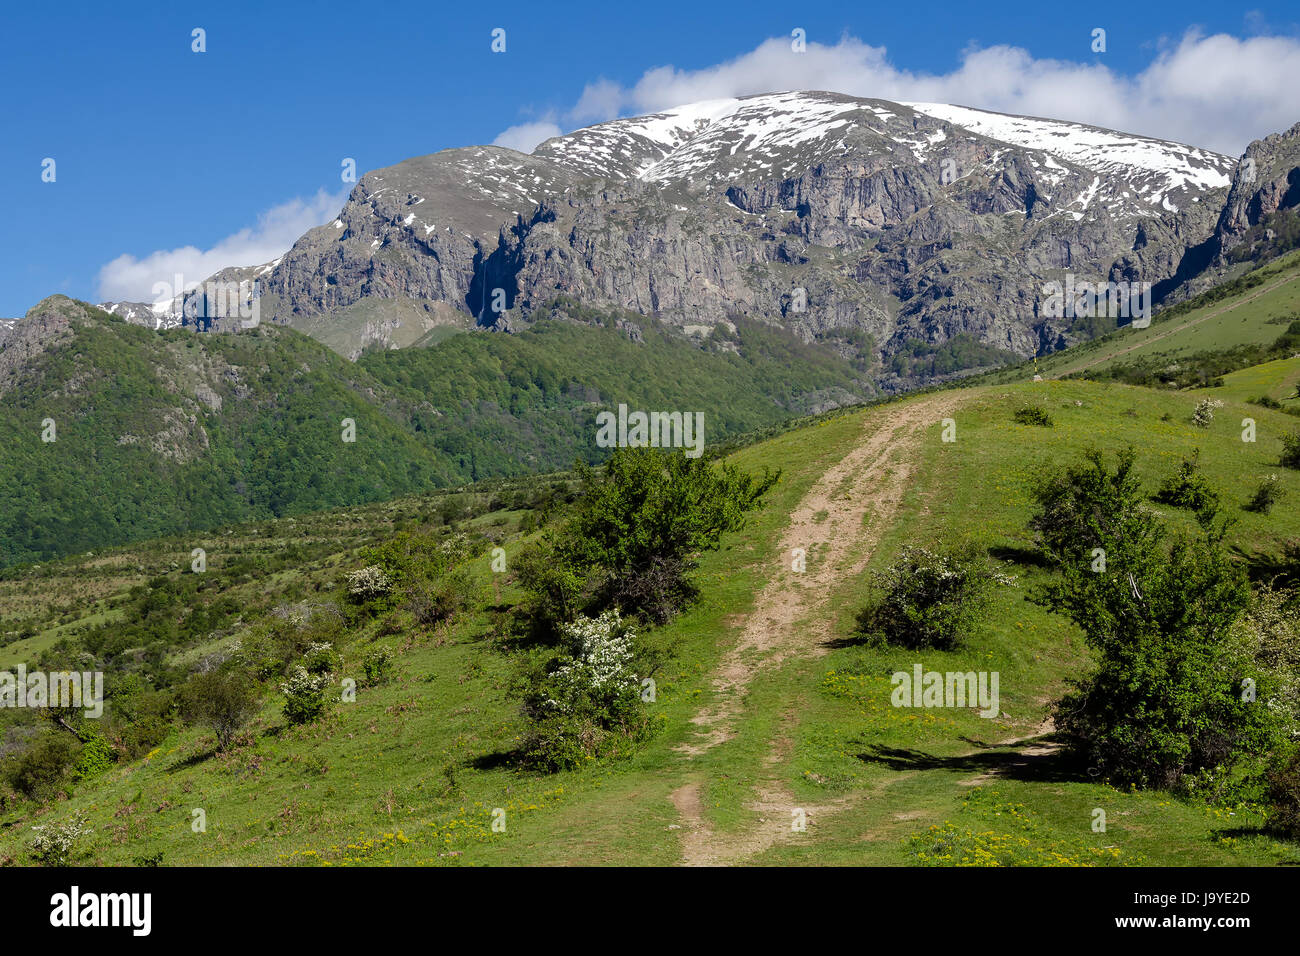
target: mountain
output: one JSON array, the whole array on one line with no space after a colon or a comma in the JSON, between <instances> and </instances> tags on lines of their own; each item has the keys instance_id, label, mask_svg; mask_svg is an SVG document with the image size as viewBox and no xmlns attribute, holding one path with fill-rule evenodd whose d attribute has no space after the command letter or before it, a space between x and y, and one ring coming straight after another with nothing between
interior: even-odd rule
<instances>
[{"instance_id":1,"label":"mountain","mask_svg":"<svg viewBox=\"0 0 1300 956\"><path fill-rule=\"evenodd\" d=\"M1277 231L1284 229L1294 233L1300 199L1300 122L1285 132L1272 135L1249 145L1234 179L1232 188L1215 230L1220 254L1232 258L1242 247L1277 241Z\"/></svg>"},{"instance_id":2,"label":"mountain","mask_svg":"<svg viewBox=\"0 0 1300 956\"><path fill-rule=\"evenodd\" d=\"M100 302L97 307L110 314L118 316L128 322L150 328L170 328L181 324L179 311L173 311L171 302L149 303L125 301Z\"/></svg>"},{"instance_id":3,"label":"mountain","mask_svg":"<svg viewBox=\"0 0 1300 956\"><path fill-rule=\"evenodd\" d=\"M373 501L489 477L531 474L570 466L576 458L598 463L608 452L595 443L597 412L625 403L634 409L703 412L706 446L734 435L872 396L863 371L834 353L761 323L742 320L703 343L652 320L562 303L520 335L465 334L427 348L369 354L352 363L297 330L265 324L233 334L195 334L190 328L151 329L61 295L41 302L0 339L0 567L155 536ZM355 422L355 442L344 440L344 419Z\"/></svg>"},{"instance_id":4,"label":"mountain","mask_svg":"<svg viewBox=\"0 0 1300 956\"><path fill-rule=\"evenodd\" d=\"M0 344L0 552L0 565L264 516L302 512L348 501L374 500L452 480L454 474L381 403L373 378L321 345L288 329L266 329L239 336L197 336L185 330L155 331L132 324L87 304L56 295L36 305ZM359 444L344 444L339 423L347 416L355 420Z\"/></svg>"},{"instance_id":5,"label":"mountain","mask_svg":"<svg viewBox=\"0 0 1300 956\"><path fill-rule=\"evenodd\" d=\"M209 313L227 315L238 318L255 293L255 283L269 273L281 260L277 259L269 263L242 267L227 267L208 277L191 289L181 291L152 303L125 301L99 303L98 308L132 323L155 329L172 328L187 325L207 330L212 323L205 321ZM237 290L238 302L227 301L225 289ZM215 302L217 288L222 289L221 302Z\"/></svg>"},{"instance_id":6,"label":"mountain","mask_svg":"<svg viewBox=\"0 0 1300 956\"><path fill-rule=\"evenodd\" d=\"M104 311L56 295L0 331L0 480L9 492L0 504L0 563L32 560L106 543L365 501L487 477L537 473L604 456L591 440L596 412L618 406L704 412L711 442L803 415L1000 366L1110 331L1116 322L1046 315L1043 284L1070 271L1085 281L1151 281L1167 303L1227 280L1296 243L1300 126L1250 145L1243 163L1197 148L1075 124L936 104L903 104L823 93L785 93L715 101L594 126L543 142L529 155L491 146L449 150L365 174L334 221L310 231L273 263L225 269L199 288L156 303L113 302ZM336 437L346 416L375 444L355 468ZM238 313L257 302L260 325L221 307L216 283L238 289ZM38 425L49 417L59 425L58 445L43 443Z\"/></svg>"},{"instance_id":7,"label":"mountain","mask_svg":"<svg viewBox=\"0 0 1300 956\"><path fill-rule=\"evenodd\" d=\"M1254 267L1300 246L1300 123L1290 129L1251 143L1233 170L1230 189L1211 233L1185 251L1173 274L1154 288L1156 298L1172 304L1237 278Z\"/></svg>"},{"instance_id":8,"label":"mountain","mask_svg":"<svg viewBox=\"0 0 1300 956\"><path fill-rule=\"evenodd\" d=\"M794 92L703 102L648 116L607 122L548 140L528 155L490 146L446 150L365 174L334 221L306 233L261 282L263 320L292 324L353 358L368 346L410 346L437 328L518 327L547 312L556 294L654 317L701 335L741 314L787 327L804 339L881 361L962 338L1022 357L1059 348L1097 330L1044 314L1042 284L1069 271L1088 281L1171 281L1188 251L1215 233L1236 161L1208 150L1076 124L936 104L898 103L818 92ZM916 383L884 381L890 390Z\"/></svg>"}]
</instances>

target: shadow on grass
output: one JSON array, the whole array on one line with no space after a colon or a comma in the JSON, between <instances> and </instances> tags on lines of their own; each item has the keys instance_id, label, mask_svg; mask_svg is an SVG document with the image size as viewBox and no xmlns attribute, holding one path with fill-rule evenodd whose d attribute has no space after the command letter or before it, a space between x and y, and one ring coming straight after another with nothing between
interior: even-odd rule
<instances>
[{"instance_id":1,"label":"shadow on grass","mask_svg":"<svg viewBox=\"0 0 1300 956\"><path fill-rule=\"evenodd\" d=\"M1021 781L1042 782L1093 782L1081 761L1053 744L1051 737L1047 736L1013 746L980 745L986 748L973 753L953 756L940 756L913 749L872 746L854 756L863 762L883 765L896 771L941 770L955 773L990 774ZM1028 747L1052 748L1032 753L1023 752Z\"/></svg>"},{"instance_id":2,"label":"shadow on grass","mask_svg":"<svg viewBox=\"0 0 1300 956\"><path fill-rule=\"evenodd\" d=\"M997 560L1013 563L1023 566L1040 568L1050 570L1052 566L1050 561L1038 550L1033 548L1014 546L993 546L986 549L989 556Z\"/></svg>"},{"instance_id":3,"label":"shadow on grass","mask_svg":"<svg viewBox=\"0 0 1300 956\"><path fill-rule=\"evenodd\" d=\"M871 640L864 636L856 634L850 635L852 636L832 638L822 642L820 646L831 650L848 648L853 647L868 647L872 646Z\"/></svg>"},{"instance_id":4,"label":"shadow on grass","mask_svg":"<svg viewBox=\"0 0 1300 956\"><path fill-rule=\"evenodd\" d=\"M1247 551L1239 545L1234 545L1231 550L1233 555L1244 563L1248 575L1253 585L1270 584L1278 588L1284 588L1300 582L1300 569L1294 560L1283 555L1262 551Z\"/></svg>"},{"instance_id":5,"label":"shadow on grass","mask_svg":"<svg viewBox=\"0 0 1300 956\"><path fill-rule=\"evenodd\" d=\"M516 749L485 753L464 762L466 766L482 771L488 771L502 769L521 770L524 766L524 755L522 750Z\"/></svg>"},{"instance_id":6,"label":"shadow on grass","mask_svg":"<svg viewBox=\"0 0 1300 956\"><path fill-rule=\"evenodd\" d=\"M173 762L164 769L168 773L176 773L193 767L217 756L219 752L215 747L191 755Z\"/></svg>"}]
</instances>

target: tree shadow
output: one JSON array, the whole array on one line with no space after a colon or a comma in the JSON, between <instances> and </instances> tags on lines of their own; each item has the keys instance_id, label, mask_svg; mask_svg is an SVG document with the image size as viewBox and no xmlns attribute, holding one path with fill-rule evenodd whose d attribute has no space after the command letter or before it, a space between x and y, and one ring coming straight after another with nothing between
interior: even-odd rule
<instances>
[{"instance_id":1,"label":"tree shadow","mask_svg":"<svg viewBox=\"0 0 1300 956\"><path fill-rule=\"evenodd\" d=\"M992 546L987 549L989 556L997 560L1013 563L1023 566L1040 568L1050 570L1051 564L1047 557L1038 549L1011 545L1013 546Z\"/></svg>"},{"instance_id":2,"label":"tree shadow","mask_svg":"<svg viewBox=\"0 0 1300 956\"><path fill-rule=\"evenodd\" d=\"M502 769L519 769L523 763L523 753L518 749L495 751L478 755L465 761L463 765L476 770L487 771Z\"/></svg>"},{"instance_id":3,"label":"tree shadow","mask_svg":"<svg viewBox=\"0 0 1300 956\"><path fill-rule=\"evenodd\" d=\"M839 637L831 638L821 642L820 646L827 649L833 650L854 647L865 647L871 645L867 638L857 635L852 635L845 637Z\"/></svg>"},{"instance_id":4,"label":"tree shadow","mask_svg":"<svg viewBox=\"0 0 1300 956\"><path fill-rule=\"evenodd\" d=\"M1300 582L1300 570L1295 562L1282 555L1260 550L1248 550L1239 544L1234 544L1231 548L1231 554L1242 562L1253 585L1270 584L1278 588L1285 588Z\"/></svg>"},{"instance_id":5,"label":"tree shadow","mask_svg":"<svg viewBox=\"0 0 1300 956\"><path fill-rule=\"evenodd\" d=\"M173 762L164 769L169 774L194 767L217 756L219 751L214 747Z\"/></svg>"},{"instance_id":6,"label":"tree shadow","mask_svg":"<svg viewBox=\"0 0 1300 956\"><path fill-rule=\"evenodd\" d=\"M1090 779L1082 761L1060 748L1041 753L1023 753L1025 747L1053 743L1051 735L1010 746L970 742L985 748L975 753L951 756L939 756L914 749L896 748L874 745L853 756L864 762L882 765L897 771L939 770L957 773L989 774L1025 782L1086 782Z\"/></svg>"}]
</instances>

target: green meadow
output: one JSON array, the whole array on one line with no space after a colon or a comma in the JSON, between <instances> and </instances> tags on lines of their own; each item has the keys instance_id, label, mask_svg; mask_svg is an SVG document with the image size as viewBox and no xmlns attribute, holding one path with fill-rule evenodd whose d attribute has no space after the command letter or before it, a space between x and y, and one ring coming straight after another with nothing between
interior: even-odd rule
<instances>
[{"instance_id":1,"label":"green meadow","mask_svg":"<svg viewBox=\"0 0 1300 956\"><path fill-rule=\"evenodd\" d=\"M220 756L202 729L175 729L142 759L117 765L45 804L10 799L1 823L0 854L21 862L31 826L84 811L94 828L83 862L121 866L160 856L163 865L234 864L279 865L674 864L680 859L681 824L669 796L687 779L703 780L703 813L721 841L755 826L755 786L776 779L799 805L825 806L806 831L766 847L746 862L923 865L989 862L1039 864L1259 864L1300 861L1300 850L1264 833L1260 806L1113 788L1056 752L1026 755L1066 678L1079 672L1087 656L1074 626L1025 599L1048 572L1033 563L1027 531L1030 484L1041 471L1073 460L1089 448L1137 447L1142 478L1152 491L1183 455L1199 447L1203 470L1238 519L1229 536L1247 554L1271 553L1300 533L1300 514L1290 506L1263 517L1239 509L1259 477L1278 472L1289 494L1300 495L1300 473L1277 468L1279 437L1296 419L1233 396L1234 378L1208 430L1189 422L1198 396L1076 381L1049 381L969 390L955 415L956 441L943 442L937 420L916 445L915 478L884 527L867 569L883 567L904 543L971 537L1017 578L998 592L987 618L963 648L947 653L865 649L852 641L853 617L866 587L865 573L845 577L828 597L832 635L821 650L757 672L739 707L734 737L695 759L675 749L693 736L690 719L713 694L710 674L781 557L772 551L791 509L877 419L917 398L836 416L734 452L729 460L746 468L780 467L783 476L762 511L701 561L702 601L654 635L675 652L658 681L658 735L631 758L549 776L522 770L508 760L522 727L511 683L520 650L493 630L492 610L520 599L509 575L493 576L485 559L472 563L482 602L455 623L425 631L378 619L348 635L345 661L379 645L395 655L395 677L303 727L288 726L273 693L239 746ZM311 594L358 564L357 549L394 531L440 520L438 495L246 528L210 541L211 575L247 556L299 548L305 558L266 574L232 577L229 589L250 617ZM113 595L188 560L190 542L175 540L56 563L2 581L6 602L68 596L64 611L37 635L6 645L7 663L32 655L93 618L112 614ZM890 674L920 663L926 670L999 671L1001 712L991 720L971 709L909 710L890 706ZM492 510L455 520L456 528L494 531L511 557L525 539L518 510ZM192 660L238 635L241 619L220 636L175 649L176 660ZM1255 369L1244 393L1280 386L1295 366L1281 363L1267 374ZM1043 406L1056 422L1052 428L1016 424L1012 414L1025 403ZM1257 441L1242 442L1240 419L1257 419ZM1108 814L1105 834L1090 829L1097 808ZM505 832L493 832L493 810L504 811Z\"/></svg>"}]
</instances>

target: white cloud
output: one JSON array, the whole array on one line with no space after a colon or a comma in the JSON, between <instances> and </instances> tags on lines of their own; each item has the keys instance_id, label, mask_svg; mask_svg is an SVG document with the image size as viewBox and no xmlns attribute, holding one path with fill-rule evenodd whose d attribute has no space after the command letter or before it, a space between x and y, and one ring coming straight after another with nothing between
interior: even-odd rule
<instances>
[{"instance_id":1,"label":"white cloud","mask_svg":"<svg viewBox=\"0 0 1300 956\"><path fill-rule=\"evenodd\" d=\"M276 206L259 215L257 225L242 229L205 250L190 246L151 252L140 259L125 253L101 267L98 277L98 301L152 301L154 284L171 283L177 274L183 276L186 287L192 287L226 267L257 265L271 261L286 252L303 233L330 220L338 213L347 197L347 190L332 194L322 189L311 199L295 199Z\"/></svg>"},{"instance_id":2,"label":"white cloud","mask_svg":"<svg viewBox=\"0 0 1300 956\"><path fill-rule=\"evenodd\" d=\"M534 148L545 140L562 134L563 130L553 121L535 121L509 127L494 139L492 145L508 148L524 153L531 153Z\"/></svg>"},{"instance_id":3,"label":"white cloud","mask_svg":"<svg viewBox=\"0 0 1300 956\"><path fill-rule=\"evenodd\" d=\"M968 48L956 70L941 74L916 73L891 64L884 49L847 36L832 45L809 42L804 53L793 53L789 38L774 38L729 61L694 71L662 66L649 70L630 88L602 79L588 85L564 118L574 125L660 110L702 100L784 90L824 90L884 99L951 103L1005 112L1073 120L1237 154L1253 139L1288 128L1300 119L1300 40L1288 37L1204 35L1192 29L1175 42L1162 42L1148 65L1133 77L1110 70L1102 53L1079 62L1036 58L1022 48L1003 46Z\"/></svg>"}]
</instances>

